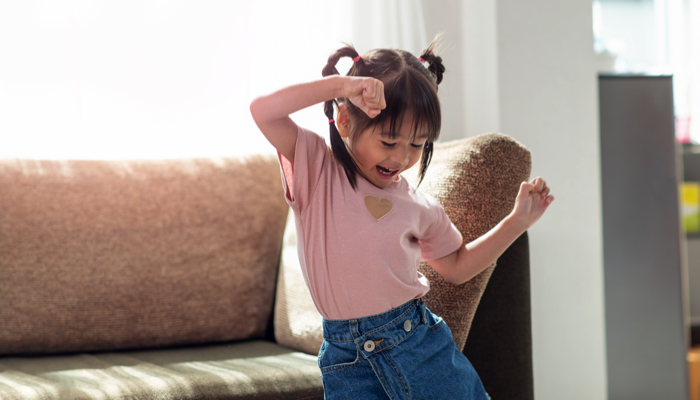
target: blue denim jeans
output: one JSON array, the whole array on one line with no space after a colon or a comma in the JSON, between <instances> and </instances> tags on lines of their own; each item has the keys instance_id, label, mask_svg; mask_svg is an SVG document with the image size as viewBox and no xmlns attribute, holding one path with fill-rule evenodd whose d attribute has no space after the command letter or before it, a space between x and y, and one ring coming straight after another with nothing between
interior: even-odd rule
<instances>
[{"instance_id":1,"label":"blue denim jeans","mask_svg":"<svg viewBox=\"0 0 700 400\"><path fill-rule=\"evenodd\" d=\"M442 319L428 310L422 299L416 299L382 314L351 320L323 320L324 341L320 349L318 361L321 370L326 399L469 399L480 400L488 398L480 379L469 361L455 345L451 332Z\"/></svg>"}]
</instances>

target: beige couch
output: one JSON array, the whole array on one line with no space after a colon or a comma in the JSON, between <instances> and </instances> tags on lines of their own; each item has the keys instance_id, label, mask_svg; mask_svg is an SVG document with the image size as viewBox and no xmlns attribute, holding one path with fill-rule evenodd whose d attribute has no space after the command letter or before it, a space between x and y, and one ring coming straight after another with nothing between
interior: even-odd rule
<instances>
[{"instance_id":1,"label":"beige couch","mask_svg":"<svg viewBox=\"0 0 700 400\"><path fill-rule=\"evenodd\" d=\"M288 207L284 200L278 165L273 154L237 158L148 161L68 161L0 160L0 399L321 399L323 391L315 354L320 346L320 317L313 307L296 260L293 224L288 223ZM492 267L463 286L448 285L426 265L420 266L433 285L426 299L430 308L445 317L459 346L464 346L471 326L472 334L465 350L494 398L532 398L532 383L527 242L525 235L498 261L505 280L494 292L483 317L473 317L490 277L497 275ZM431 166L421 188L439 199L467 241L487 231L510 211L519 183L530 175L530 154L523 146L504 135L491 134L437 145Z\"/></svg>"}]
</instances>

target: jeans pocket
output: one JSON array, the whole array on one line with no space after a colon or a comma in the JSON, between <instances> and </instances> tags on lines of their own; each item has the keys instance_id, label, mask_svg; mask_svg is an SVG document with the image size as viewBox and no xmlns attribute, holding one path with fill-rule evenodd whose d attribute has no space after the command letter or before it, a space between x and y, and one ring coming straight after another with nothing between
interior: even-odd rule
<instances>
[{"instance_id":1,"label":"jeans pocket","mask_svg":"<svg viewBox=\"0 0 700 400\"><path fill-rule=\"evenodd\" d=\"M426 323L428 330L432 331L438 329L443 325L444 325L444 320L440 317L430 311L430 310L426 309L425 313Z\"/></svg>"},{"instance_id":2,"label":"jeans pocket","mask_svg":"<svg viewBox=\"0 0 700 400\"><path fill-rule=\"evenodd\" d=\"M324 340L319 355L318 364L323 374L334 371L347 368L358 364L361 360L360 354L353 342L331 342Z\"/></svg>"}]
</instances>

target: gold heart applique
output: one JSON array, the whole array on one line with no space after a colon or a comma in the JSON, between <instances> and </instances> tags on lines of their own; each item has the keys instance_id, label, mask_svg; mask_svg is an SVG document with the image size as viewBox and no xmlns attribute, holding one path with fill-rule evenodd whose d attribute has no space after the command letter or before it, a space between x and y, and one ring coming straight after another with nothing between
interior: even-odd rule
<instances>
[{"instance_id":1,"label":"gold heart applique","mask_svg":"<svg viewBox=\"0 0 700 400\"><path fill-rule=\"evenodd\" d=\"M393 209L393 203L388 198L384 197L380 199L373 195L367 194L364 198L364 203L366 208L376 221L380 220L390 213Z\"/></svg>"}]
</instances>

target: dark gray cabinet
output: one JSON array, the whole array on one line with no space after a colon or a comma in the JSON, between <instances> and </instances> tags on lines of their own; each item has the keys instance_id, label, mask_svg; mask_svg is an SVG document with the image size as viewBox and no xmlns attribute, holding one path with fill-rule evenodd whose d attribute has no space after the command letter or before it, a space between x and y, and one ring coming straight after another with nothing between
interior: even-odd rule
<instances>
[{"instance_id":1,"label":"dark gray cabinet","mask_svg":"<svg viewBox=\"0 0 700 400\"><path fill-rule=\"evenodd\" d=\"M599 80L601 163L602 185L606 334L609 399L689 399L686 354L689 341L689 330L686 319L685 267L682 252L682 237L679 218L678 186L681 174L679 149L675 139L672 78L667 76L600 75Z\"/></svg>"}]
</instances>

